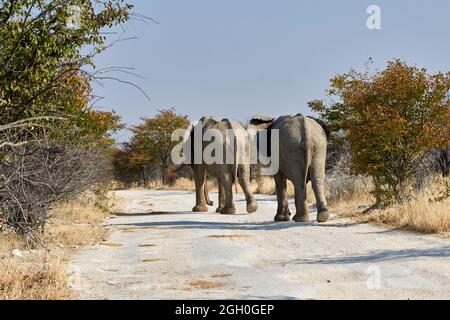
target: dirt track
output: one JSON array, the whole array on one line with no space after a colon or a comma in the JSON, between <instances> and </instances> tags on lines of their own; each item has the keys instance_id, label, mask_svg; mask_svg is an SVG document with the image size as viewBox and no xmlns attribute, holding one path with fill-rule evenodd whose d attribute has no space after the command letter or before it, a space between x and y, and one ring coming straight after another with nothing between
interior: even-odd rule
<instances>
[{"instance_id":1,"label":"dirt track","mask_svg":"<svg viewBox=\"0 0 450 320\"><path fill-rule=\"evenodd\" d=\"M122 213L107 222L113 232L107 243L88 248L75 257L70 269L75 270L74 285L81 298L98 299L347 299L393 298L398 299L422 299L427 298L450 299L450 241L434 237L399 231L383 229L333 217L325 224L316 224L313 210L309 224L271 222L276 210L275 196L257 196L260 209L253 215L224 216L213 212L203 214L190 212L195 196L189 192L137 190L116 192L124 201ZM243 197L237 196L237 212L245 212L245 203Z\"/></svg>"}]
</instances>

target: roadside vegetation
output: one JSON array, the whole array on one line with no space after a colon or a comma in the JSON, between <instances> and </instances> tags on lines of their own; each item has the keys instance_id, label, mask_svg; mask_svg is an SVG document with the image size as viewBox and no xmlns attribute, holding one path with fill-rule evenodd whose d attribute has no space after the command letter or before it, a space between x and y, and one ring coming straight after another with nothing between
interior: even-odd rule
<instances>
[{"instance_id":1,"label":"roadside vegetation","mask_svg":"<svg viewBox=\"0 0 450 320\"><path fill-rule=\"evenodd\" d=\"M330 103L326 104L322 101L311 101L310 107L317 112L333 133L330 142L330 158L328 171L329 189L329 201L338 214L353 217L359 220L427 233L438 233L447 236L450 231L450 181L449 177L450 113L450 102L448 93L450 89L450 72L444 73L428 74L426 70L415 67L398 60L389 61L385 69L373 72L368 68L363 72L352 71L332 78L327 92Z\"/></svg>"},{"instance_id":2,"label":"roadside vegetation","mask_svg":"<svg viewBox=\"0 0 450 320\"><path fill-rule=\"evenodd\" d=\"M59 204L51 212L52 217L48 222L45 233L42 237L40 246L32 246L24 237L5 230L0 233L0 299L36 299L55 300L72 298L76 296L71 290L72 283L75 283L77 275L69 268L67 264L71 256L79 247L98 243L106 240L108 236L108 230L101 225L109 213L98 206L98 198L91 193L80 196L77 200ZM102 204L112 206L111 202Z\"/></svg>"},{"instance_id":3,"label":"roadside vegetation","mask_svg":"<svg viewBox=\"0 0 450 320\"><path fill-rule=\"evenodd\" d=\"M7 0L0 3L0 299L57 299L68 298L72 294L68 285L70 274L67 269L67 263L70 253L79 246L95 243L105 238L107 231L99 225L108 214L110 207L108 192L112 177L111 154L115 142L111 137L122 125L119 117L113 112L101 111L95 108L95 102L99 99L92 90L91 83L116 78L106 70L95 70L94 58L110 46L106 41L105 30L129 20L132 7L121 0L95 1L74 0L70 1L18 0ZM75 15L73 8L79 9Z\"/></svg>"}]
</instances>

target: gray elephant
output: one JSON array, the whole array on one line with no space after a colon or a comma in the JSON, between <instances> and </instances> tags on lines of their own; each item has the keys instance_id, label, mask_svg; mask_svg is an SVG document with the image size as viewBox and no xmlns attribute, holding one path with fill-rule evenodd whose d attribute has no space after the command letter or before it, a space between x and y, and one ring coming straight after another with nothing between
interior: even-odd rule
<instances>
[{"instance_id":1,"label":"gray elephant","mask_svg":"<svg viewBox=\"0 0 450 320\"><path fill-rule=\"evenodd\" d=\"M207 172L216 177L218 181L219 197L219 204L216 211L222 214L236 214L236 209L233 200L233 183L239 182L245 195L247 206L247 212L250 213L257 211L257 204L255 199L249 188L250 182L250 162L241 163L237 163L238 143L245 147L243 151L249 152L249 141L247 132L242 125L234 121L227 119L219 120L212 117L204 117L200 119L202 134L211 129L216 129L221 135L224 142L227 136L227 130L233 130L235 134L233 141L235 151L233 155L233 164L219 163L206 164L203 159L202 164L191 164L194 174L196 193L196 204L193 209L194 212L208 212L207 206L209 199L206 184L206 176ZM192 155L192 160L195 159L194 142L194 128L192 128L190 136ZM203 141L201 150L203 153L208 144ZM226 155L227 149L223 144L223 154Z\"/></svg>"},{"instance_id":2,"label":"gray elephant","mask_svg":"<svg viewBox=\"0 0 450 320\"><path fill-rule=\"evenodd\" d=\"M279 129L279 168L278 173L274 175L276 186L278 205L277 213L275 217L275 221L290 221L290 214L287 197L287 178L293 182L295 190L295 196L296 214L292 219L297 222L305 222L309 221L306 199L306 186L308 181L311 180L317 204L317 222L324 222L328 220L329 214L324 193L325 167L327 144L327 138L326 133L320 124L311 118L306 117L298 113L296 116L282 116L276 119L265 116L256 116L249 121L248 130L252 129L258 131L262 129Z\"/></svg>"}]
</instances>

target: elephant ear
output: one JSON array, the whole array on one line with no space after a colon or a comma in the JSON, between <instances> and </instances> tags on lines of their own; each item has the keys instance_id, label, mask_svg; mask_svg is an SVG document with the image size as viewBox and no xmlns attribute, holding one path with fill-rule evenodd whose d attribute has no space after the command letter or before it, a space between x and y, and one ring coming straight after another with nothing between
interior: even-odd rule
<instances>
[{"instance_id":1,"label":"elephant ear","mask_svg":"<svg viewBox=\"0 0 450 320\"><path fill-rule=\"evenodd\" d=\"M270 127L275 119L273 117L261 114L257 114L259 115L256 115L251 119L249 123L249 127L254 128L258 130L262 129L266 129Z\"/></svg>"},{"instance_id":2,"label":"elephant ear","mask_svg":"<svg viewBox=\"0 0 450 320\"><path fill-rule=\"evenodd\" d=\"M251 136L256 137L256 143L259 153L260 149L260 130L267 130L266 143L267 156L271 158L271 129L270 131L272 125L275 120L273 117L261 114L258 114L251 119L248 124L247 129Z\"/></svg>"},{"instance_id":3,"label":"elephant ear","mask_svg":"<svg viewBox=\"0 0 450 320\"><path fill-rule=\"evenodd\" d=\"M221 121L213 116L204 116L198 121L202 123L204 127L209 127L215 125Z\"/></svg>"}]
</instances>

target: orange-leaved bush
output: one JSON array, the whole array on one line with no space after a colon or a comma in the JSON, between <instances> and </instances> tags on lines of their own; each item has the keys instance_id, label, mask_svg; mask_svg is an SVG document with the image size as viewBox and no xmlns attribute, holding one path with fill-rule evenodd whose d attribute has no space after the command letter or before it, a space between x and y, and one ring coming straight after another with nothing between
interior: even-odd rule
<instances>
[{"instance_id":1,"label":"orange-leaved bush","mask_svg":"<svg viewBox=\"0 0 450 320\"><path fill-rule=\"evenodd\" d=\"M327 93L336 102L326 106L320 99L308 103L311 109L320 113L321 117L326 120L332 130L342 130L345 134L348 150L351 156L351 170L356 174L370 175L373 179L374 185L373 193L378 205L387 205L393 202L401 202L407 198L407 191L418 165L428 151L449 145L450 135L450 117L449 108L450 72L430 75L425 69L410 66L399 60L389 61L385 69L372 73L368 70L364 72L351 71L333 78Z\"/></svg>"}]
</instances>

